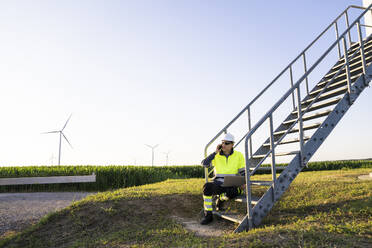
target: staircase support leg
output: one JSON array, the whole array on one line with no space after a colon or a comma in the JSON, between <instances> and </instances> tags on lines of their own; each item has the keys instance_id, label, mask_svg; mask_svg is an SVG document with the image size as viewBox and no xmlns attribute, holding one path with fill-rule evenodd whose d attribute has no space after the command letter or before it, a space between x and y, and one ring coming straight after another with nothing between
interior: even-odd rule
<instances>
[{"instance_id":1,"label":"staircase support leg","mask_svg":"<svg viewBox=\"0 0 372 248\"><path fill-rule=\"evenodd\" d=\"M249 155L250 157L248 146L248 141L246 138L245 143L245 151L246 159L245 176L246 186L245 184L246 190L247 208L247 214L245 219L246 219L248 225L248 229L251 229L252 227L252 211L251 196L251 192L250 173L251 175L249 168L250 168ZM243 224L244 225L242 222L241 225Z\"/></svg>"},{"instance_id":2,"label":"staircase support leg","mask_svg":"<svg viewBox=\"0 0 372 248\"><path fill-rule=\"evenodd\" d=\"M275 153L274 140L274 136L273 131L274 133L273 122L273 115L270 115L269 121L270 123L270 138L271 156L272 159L271 164L272 178L273 186L272 186L275 190L276 178L276 170ZM272 195L272 199L274 202L275 198L275 196L273 193Z\"/></svg>"},{"instance_id":3,"label":"staircase support leg","mask_svg":"<svg viewBox=\"0 0 372 248\"><path fill-rule=\"evenodd\" d=\"M304 164L303 157L304 136L303 123L302 117L301 100L300 85L297 88L297 95L298 113L298 121L299 137L300 143L299 141L300 149L300 162L301 166Z\"/></svg>"}]
</instances>

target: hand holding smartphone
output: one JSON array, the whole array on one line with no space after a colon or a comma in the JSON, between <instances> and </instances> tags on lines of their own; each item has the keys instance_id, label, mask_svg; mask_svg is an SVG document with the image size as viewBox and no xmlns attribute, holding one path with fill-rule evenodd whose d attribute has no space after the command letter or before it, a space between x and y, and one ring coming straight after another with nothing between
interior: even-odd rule
<instances>
[{"instance_id":1,"label":"hand holding smartphone","mask_svg":"<svg viewBox=\"0 0 372 248\"><path fill-rule=\"evenodd\" d=\"M216 149L216 153L219 153L220 152L222 148L222 144L219 144Z\"/></svg>"}]
</instances>

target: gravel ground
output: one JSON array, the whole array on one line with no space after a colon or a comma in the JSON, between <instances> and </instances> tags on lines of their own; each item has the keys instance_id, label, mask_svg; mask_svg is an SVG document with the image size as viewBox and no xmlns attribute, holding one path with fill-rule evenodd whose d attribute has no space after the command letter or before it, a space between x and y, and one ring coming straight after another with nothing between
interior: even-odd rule
<instances>
[{"instance_id":1,"label":"gravel ground","mask_svg":"<svg viewBox=\"0 0 372 248\"><path fill-rule=\"evenodd\" d=\"M0 193L0 237L5 233L9 231L19 231L37 222L45 215L68 206L73 202L81 199L92 193L78 192L43 192L41 193Z\"/></svg>"}]
</instances>

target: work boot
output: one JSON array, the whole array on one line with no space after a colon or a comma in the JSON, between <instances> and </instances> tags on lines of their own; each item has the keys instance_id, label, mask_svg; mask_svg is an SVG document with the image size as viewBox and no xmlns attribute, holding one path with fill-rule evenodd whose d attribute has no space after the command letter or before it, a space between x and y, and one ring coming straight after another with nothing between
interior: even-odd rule
<instances>
[{"instance_id":1,"label":"work boot","mask_svg":"<svg viewBox=\"0 0 372 248\"><path fill-rule=\"evenodd\" d=\"M213 216L212 211L206 211L204 214L204 216L201 221L200 224L202 225L206 225L213 221Z\"/></svg>"}]
</instances>

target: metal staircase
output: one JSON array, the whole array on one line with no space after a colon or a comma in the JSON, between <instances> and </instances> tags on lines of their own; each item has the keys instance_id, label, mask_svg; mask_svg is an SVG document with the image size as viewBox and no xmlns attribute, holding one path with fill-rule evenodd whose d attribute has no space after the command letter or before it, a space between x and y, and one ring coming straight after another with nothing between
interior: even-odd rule
<instances>
[{"instance_id":1,"label":"metal staircase","mask_svg":"<svg viewBox=\"0 0 372 248\"><path fill-rule=\"evenodd\" d=\"M234 216L222 212L214 211L213 213L223 218L240 223L234 232L239 232L259 226L262 220L269 212L273 206L281 197L295 178L307 164L310 159L318 149L369 83L372 77L372 37L362 32L362 27L367 29L372 27L362 23L364 17L372 9L372 4L367 8L352 5L346 9L301 53L267 86L227 125L205 146L205 156L208 156L208 148L236 122L239 118L248 116L248 128L242 138L236 143L235 147L244 141L244 146L246 162L246 183L245 196L238 197L234 200L246 204L247 211L243 217ZM258 122L252 125L251 113L253 104L271 87L277 83L283 76L288 76L287 81L288 90L267 112ZM310 48L317 44L333 28L336 34L335 40L317 60L310 65L306 59ZM319 80L310 80L313 72L326 59L337 61L327 73ZM262 166L268 159L271 164L272 181L256 181L250 179L260 169L269 169ZM287 109L288 116L274 130L274 117L279 108L286 101L291 101L291 109ZM253 141L252 136L260 128L265 128L268 138L253 152ZM302 63L303 71L296 82L294 79L294 73L295 63ZM280 168L276 165L279 155L288 157L288 165ZM257 196L252 190L252 184L266 187L265 193ZM296 150L278 152L278 149L289 145L296 146ZM205 178L208 183L214 168L205 169ZM353 22L349 24L349 16L356 11L359 11ZM338 26L342 21L345 25L345 30L341 33ZM281 173L277 175L277 169L282 169ZM312 81L315 83L311 88Z\"/></svg>"}]
</instances>

